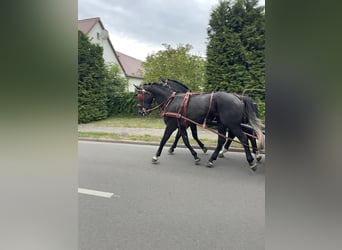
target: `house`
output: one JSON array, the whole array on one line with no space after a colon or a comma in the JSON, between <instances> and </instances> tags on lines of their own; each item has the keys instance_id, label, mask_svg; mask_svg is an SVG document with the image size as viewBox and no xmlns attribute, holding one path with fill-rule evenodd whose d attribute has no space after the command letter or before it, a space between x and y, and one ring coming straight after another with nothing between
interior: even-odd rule
<instances>
[{"instance_id":1,"label":"house","mask_svg":"<svg viewBox=\"0 0 342 250\"><path fill-rule=\"evenodd\" d=\"M134 91L135 89L134 85L133 84L137 85L141 84L143 79L142 74L143 68L142 63L143 62L135 58L129 56L117 51L116 53L121 64L126 75L126 77L129 81L128 91Z\"/></svg>"},{"instance_id":2,"label":"house","mask_svg":"<svg viewBox=\"0 0 342 250\"><path fill-rule=\"evenodd\" d=\"M99 17L95 17L97 18L93 18L78 20L78 29L88 36L90 41L103 47L103 55L105 63L109 65L114 64L119 65L120 75L128 80L127 91L135 91L134 84L139 85L143 82L142 71L143 73L142 61L124 54L115 50L109 37L108 31L105 29L103 24Z\"/></svg>"}]
</instances>

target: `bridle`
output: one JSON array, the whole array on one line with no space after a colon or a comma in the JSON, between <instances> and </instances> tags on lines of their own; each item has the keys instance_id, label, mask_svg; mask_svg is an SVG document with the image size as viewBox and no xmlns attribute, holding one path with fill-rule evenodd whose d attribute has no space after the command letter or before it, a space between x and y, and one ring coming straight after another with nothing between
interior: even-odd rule
<instances>
[{"instance_id":1,"label":"bridle","mask_svg":"<svg viewBox=\"0 0 342 250\"><path fill-rule=\"evenodd\" d=\"M146 108L145 101L145 94L147 93L151 95L151 93L147 91L142 87L144 86L141 86L138 91L137 97L138 101L138 108L142 110L142 114L143 116L148 113L147 106Z\"/></svg>"},{"instance_id":2,"label":"bridle","mask_svg":"<svg viewBox=\"0 0 342 250\"><path fill-rule=\"evenodd\" d=\"M143 116L159 108L161 108L163 109L169 104L176 94L176 92L173 92L169 98L164 102L152 108L147 109L149 108L145 105L145 94L149 94L149 95L153 96L152 93L144 89L143 86L141 86L138 91L137 98L139 102L137 106L142 110L142 112Z\"/></svg>"},{"instance_id":3,"label":"bridle","mask_svg":"<svg viewBox=\"0 0 342 250\"><path fill-rule=\"evenodd\" d=\"M139 102L137 106L140 108L146 108L145 105L145 93L148 92L141 87L142 88L138 91L137 98Z\"/></svg>"}]
</instances>

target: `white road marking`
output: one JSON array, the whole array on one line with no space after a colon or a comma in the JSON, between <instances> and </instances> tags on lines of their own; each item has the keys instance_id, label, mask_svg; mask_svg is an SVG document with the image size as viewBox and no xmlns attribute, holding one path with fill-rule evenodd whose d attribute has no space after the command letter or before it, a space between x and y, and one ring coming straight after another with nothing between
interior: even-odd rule
<instances>
[{"instance_id":1,"label":"white road marking","mask_svg":"<svg viewBox=\"0 0 342 250\"><path fill-rule=\"evenodd\" d=\"M90 195L97 196L101 197L110 198L113 196L118 198L121 196L117 195L114 195L114 193L105 192L93 190L90 189L78 188L78 193Z\"/></svg>"}]
</instances>

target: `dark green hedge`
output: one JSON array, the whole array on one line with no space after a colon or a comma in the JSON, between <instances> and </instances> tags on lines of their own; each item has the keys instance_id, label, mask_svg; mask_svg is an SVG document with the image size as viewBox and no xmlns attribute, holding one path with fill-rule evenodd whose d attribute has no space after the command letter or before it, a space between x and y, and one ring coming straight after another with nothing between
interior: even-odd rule
<instances>
[{"instance_id":1,"label":"dark green hedge","mask_svg":"<svg viewBox=\"0 0 342 250\"><path fill-rule=\"evenodd\" d=\"M81 32L78 32L79 45L78 50L78 123L84 123L104 119L108 116L106 101L107 101L107 95L105 85L105 67L104 60L102 55L103 51L102 47L90 43L86 35Z\"/></svg>"},{"instance_id":2,"label":"dark green hedge","mask_svg":"<svg viewBox=\"0 0 342 250\"><path fill-rule=\"evenodd\" d=\"M121 114L126 115L130 115L137 114L138 110L137 105L136 93L128 92L122 92L120 93L116 93L109 98L111 98L108 102L108 106L109 116L117 115Z\"/></svg>"}]
</instances>

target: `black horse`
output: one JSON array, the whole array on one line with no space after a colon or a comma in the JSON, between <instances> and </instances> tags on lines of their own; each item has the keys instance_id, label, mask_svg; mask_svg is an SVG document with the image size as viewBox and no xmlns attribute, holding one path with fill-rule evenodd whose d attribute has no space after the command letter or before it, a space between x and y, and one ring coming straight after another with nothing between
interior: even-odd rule
<instances>
[{"instance_id":1,"label":"black horse","mask_svg":"<svg viewBox=\"0 0 342 250\"><path fill-rule=\"evenodd\" d=\"M241 124L241 128L246 134L248 139L251 143L253 152L257 160L260 161L262 157L259 153L257 143L255 136L256 136L254 130L248 124L247 119ZM161 80L164 84L169 86L178 93L182 93L191 92L191 89L185 84L173 79L166 79L162 78ZM228 139L227 139L223 149L219 153L218 157L224 157L224 153L227 152L232 142L236 136L232 131L228 130ZM239 95L239 97L245 101L251 104L252 108L258 118L258 108L256 102L251 98L247 96ZM192 134L194 138L198 143L203 150L203 143L198 139L197 132L197 126L191 122L190 128L191 127ZM168 152L173 152L177 145L178 141L180 137L180 133L177 133L176 137L174 142ZM212 125L216 125L215 121L208 121Z\"/></svg>"},{"instance_id":2,"label":"black horse","mask_svg":"<svg viewBox=\"0 0 342 250\"><path fill-rule=\"evenodd\" d=\"M182 93L191 92L191 90L185 85L175 80L170 80L169 82L165 79L161 79L165 86L169 86L171 89L177 93ZM198 135L197 128L196 124L192 123L188 123L189 128L190 127L192 134L193 139L197 142L199 146L205 154L207 151L207 149L201 141L199 140ZM154 98L154 96L149 94L150 93L145 93L144 99L143 100L145 112L139 112L139 114L144 115L144 113L148 112L148 110L151 110L151 106L153 102ZM176 148L181 135L179 128L176 135L174 143L173 143L168 151L171 155L173 153L175 148Z\"/></svg>"},{"instance_id":3,"label":"black horse","mask_svg":"<svg viewBox=\"0 0 342 250\"><path fill-rule=\"evenodd\" d=\"M249 149L247 136L243 132L240 126L244 119L248 119L249 123L255 132L261 144L264 142L264 136L261 129L263 126L260 120L257 118L250 105L233 94L224 92L216 92L205 94L178 94L169 87L159 83L154 83L150 84L145 84L140 87L138 96L139 104L139 113L145 112L143 101L147 92L153 96L164 112L164 118L166 126L162 140L156 154L151 160L156 163L166 142L174 131L179 128L184 143L189 149L194 158L196 163L200 161L195 150L193 149L188 140L186 128L188 121L195 122L202 125L207 120L211 120L215 117L217 121L218 133L225 134L228 129L232 131L239 139L245 150L247 160L252 170L256 170L256 165ZM226 139L219 135L217 146L214 152L205 166L212 167Z\"/></svg>"}]
</instances>

